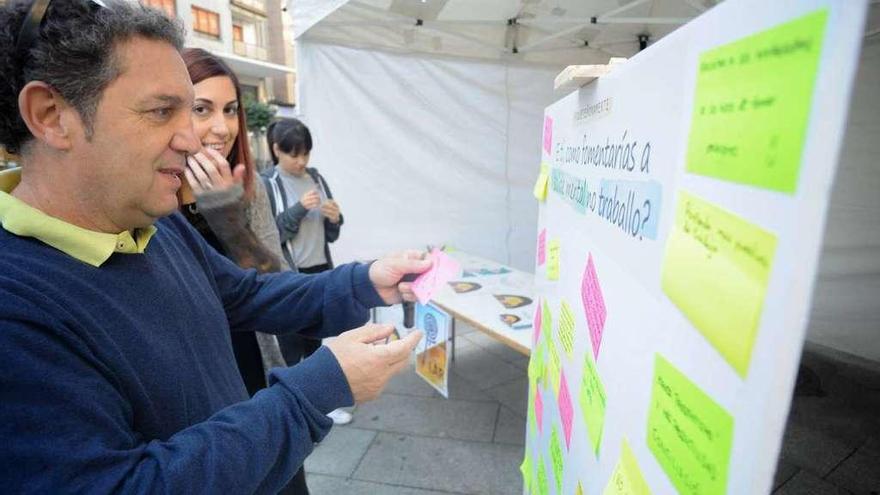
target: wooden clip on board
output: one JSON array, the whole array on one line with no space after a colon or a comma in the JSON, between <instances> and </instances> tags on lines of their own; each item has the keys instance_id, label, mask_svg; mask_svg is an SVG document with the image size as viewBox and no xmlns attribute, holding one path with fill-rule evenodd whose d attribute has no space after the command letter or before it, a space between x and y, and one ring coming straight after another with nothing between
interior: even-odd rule
<instances>
[{"instance_id":1,"label":"wooden clip on board","mask_svg":"<svg viewBox=\"0 0 880 495\"><path fill-rule=\"evenodd\" d=\"M554 90L567 90L576 89L590 83L599 77L603 76L610 72L615 65L626 61L626 58L618 57L611 57L608 64L602 65L575 65L569 66L565 69L555 78L554 85Z\"/></svg>"}]
</instances>

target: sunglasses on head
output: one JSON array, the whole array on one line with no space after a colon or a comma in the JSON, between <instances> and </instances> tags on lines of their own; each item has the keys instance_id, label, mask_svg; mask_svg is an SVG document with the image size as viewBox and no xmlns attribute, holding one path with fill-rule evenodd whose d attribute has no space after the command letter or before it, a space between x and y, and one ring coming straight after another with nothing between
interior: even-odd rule
<instances>
[{"instance_id":1,"label":"sunglasses on head","mask_svg":"<svg viewBox=\"0 0 880 495\"><path fill-rule=\"evenodd\" d=\"M39 36L39 32L50 4L53 0L34 0L21 26L16 46L16 54L23 60L36 43ZM103 0L88 0L91 4L96 5L101 8L109 8Z\"/></svg>"}]
</instances>

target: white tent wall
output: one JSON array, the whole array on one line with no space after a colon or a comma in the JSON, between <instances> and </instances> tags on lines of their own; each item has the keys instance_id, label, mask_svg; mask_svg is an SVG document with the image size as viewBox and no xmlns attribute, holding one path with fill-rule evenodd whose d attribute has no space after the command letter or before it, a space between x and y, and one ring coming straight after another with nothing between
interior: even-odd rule
<instances>
[{"instance_id":1,"label":"white tent wall","mask_svg":"<svg viewBox=\"0 0 880 495\"><path fill-rule=\"evenodd\" d=\"M808 338L812 342L880 363L880 158L880 36L874 36L864 42L858 73L849 112L846 134L831 199L817 282L814 293ZM875 17L880 20L875 9Z\"/></svg>"},{"instance_id":2,"label":"white tent wall","mask_svg":"<svg viewBox=\"0 0 880 495\"><path fill-rule=\"evenodd\" d=\"M535 249L534 236L537 208L530 192L539 167L543 109L558 96L552 92L552 81L559 69L492 62L466 61L435 57L398 55L369 50L361 50L301 40L298 44L298 71L311 76L299 79L300 111L316 142L311 164L324 174L346 217L341 237L331 248L337 261L371 258L394 249L444 244L520 268L531 271Z\"/></svg>"}]
</instances>

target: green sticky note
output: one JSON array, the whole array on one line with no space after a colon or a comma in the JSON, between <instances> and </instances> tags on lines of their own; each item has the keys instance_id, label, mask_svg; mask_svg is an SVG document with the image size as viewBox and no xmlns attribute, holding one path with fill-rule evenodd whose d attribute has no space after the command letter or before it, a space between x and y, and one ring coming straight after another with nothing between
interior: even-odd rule
<instances>
[{"instance_id":1,"label":"green sticky note","mask_svg":"<svg viewBox=\"0 0 880 495\"><path fill-rule=\"evenodd\" d=\"M560 344L563 348L569 358L571 358L574 344L574 330L575 324L574 313L568 304L564 301L562 301L560 311L560 316L558 328L558 336Z\"/></svg>"},{"instance_id":2,"label":"green sticky note","mask_svg":"<svg viewBox=\"0 0 880 495\"><path fill-rule=\"evenodd\" d=\"M531 492L532 484L532 461L530 452L526 448L524 459L520 467L520 470L522 474L524 489L527 493Z\"/></svg>"},{"instance_id":3,"label":"green sticky note","mask_svg":"<svg viewBox=\"0 0 880 495\"><path fill-rule=\"evenodd\" d=\"M537 437L538 432L535 414L535 396L534 389L530 389L529 397L528 410L527 414L529 426L532 437Z\"/></svg>"},{"instance_id":4,"label":"green sticky note","mask_svg":"<svg viewBox=\"0 0 880 495\"><path fill-rule=\"evenodd\" d=\"M685 495L720 495L726 493L728 469L733 431L733 417L666 360L658 354L655 360L654 380L649 410L647 440L649 448L679 493Z\"/></svg>"},{"instance_id":5,"label":"green sticky note","mask_svg":"<svg viewBox=\"0 0 880 495\"><path fill-rule=\"evenodd\" d=\"M546 276L548 280L559 280L560 264L560 257L561 245L560 240L557 238L549 241L547 248ZM545 324L542 320L542 328Z\"/></svg>"},{"instance_id":6,"label":"green sticky note","mask_svg":"<svg viewBox=\"0 0 880 495\"><path fill-rule=\"evenodd\" d=\"M564 459L557 429L554 425L552 431L549 446L549 450L557 491L556 493L562 493L562 486L564 466Z\"/></svg>"},{"instance_id":7,"label":"green sticky note","mask_svg":"<svg viewBox=\"0 0 880 495\"><path fill-rule=\"evenodd\" d=\"M606 402L606 395L591 353L587 352L585 356L579 401L589 437L594 453L598 456L604 425Z\"/></svg>"},{"instance_id":8,"label":"green sticky note","mask_svg":"<svg viewBox=\"0 0 880 495\"><path fill-rule=\"evenodd\" d=\"M687 155L687 170L694 173L782 192L795 193L816 77L828 13L826 8L794 20L703 53L700 57Z\"/></svg>"},{"instance_id":9,"label":"green sticky note","mask_svg":"<svg viewBox=\"0 0 880 495\"><path fill-rule=\"evenodd\" d=\"M622 443L620 458L602 495L650 495L650 490L642 474L635 457L630 449L625 438Z\"/></svg>"},{"instance_id":10,"label":"green sticky note","mask_svg":"<svg viewBox=\"0 0 880 495\"><path fill-rule=\"evenodd\" d=\"M544 366L545 368L544 359L544 349L543 340L539 340L535 348L532 350L528 367L528 377L531 383L536 383L543 380Z\"/></svg>"},{"instance_id":11,"label":"green sticky note","mask_svg":"<svg viewBox=\"0 0 880 495\"><path fill-rule=\"evenodd\" d=\"M553 318L551 310L549 305L545 299L542 303L542 317L541 315L543 333L546 335L552 331L553 327L552 317Z\"/></svg>"},{"instance_id":12,"label":"green sticky note","mask_svg":"<svg viewBox=\"0 0 880 495\"><path fill-rule=\"evenodd\" d=\"M662 272L662 289L670 299L742 377L746 376L763 306L777 241L774 235L729 212L688 193L680 191L674 226L668 238Z\"/></svg>"},{"instance_id":13,"label":"green sticky note","mask_svg":"<svg viewBox=\"0 0 880 495\"><path fill-rule=\"evenodd\" d=\"M539 495L548 495L549 489L546 471L543 456L541 456L538 462L537 475L537 487Z\"/></svg>"},{"instance_id":14,"label":"green sticky note","mask_svg":"<svg viewBox=\"0 0 880 495\"><path fill-rule=\"evenodd\" d=\"M561 381L561 376L562 366L560 357L552 341L548 339L547 342L547 366L545 379L550 381L555 394L558 398Z\"/></svg>"}]
</instances>

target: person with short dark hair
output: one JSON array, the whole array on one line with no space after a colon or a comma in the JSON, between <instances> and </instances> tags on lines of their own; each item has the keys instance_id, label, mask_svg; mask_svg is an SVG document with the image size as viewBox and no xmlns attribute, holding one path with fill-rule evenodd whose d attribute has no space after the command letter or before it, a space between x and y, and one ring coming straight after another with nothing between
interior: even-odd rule
<instances>
[{"instance_id":1,"label":"person with short dark hair","mask_svg":"<svg viewBox=\"0 0 880 495\"><path fill-rule=\"evenodd\" d=\"M314 167L308 167L313 146L312 135L307 126L299 120L290 118L273 122L268 128L267 143L274 166L264 173L265 188L269 192L270 204L276 219L283 255L291 269L304 273L319 273L334 268L329 244L338 239L344 219L325 178ZM321 342L294 334L278 336L279 347L287 363L294 364L314 353L320 346ZM352 421L352 414L344 409L338 409L329 414L336 424L346 424Z\"/></svg>"},{"instance_id":2,"label":"person with short dark hair","mask_svg":"<svg viewBox=\"0 0 880 495\"><path fill-rule=\"evenodd\" d=\"M21 155L20 184L0 195L0 450L0 486L9 493L277 493L333 424L325 415L334 408L376 398L392 375L405 367L419 336L379 345L392 331L391 326L363 325L370 307L414 299L411 284L401 281L405 274L425 272L431 265L417 252L385 257L368 264L352 263L318 275L246 271L213 250L176 210L186 158L201 149L192 125L193 88L181 56L181 27L158 12L127 0L39 0L11 3L0 8L0 145ZM311 331L316 338L339 335L297 366L272 370L269 387L249 398L232 356L231 331Z\"/></svg>"}]
</instances>

